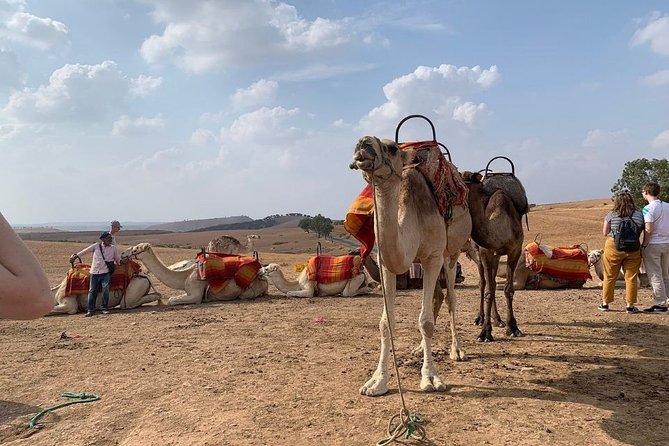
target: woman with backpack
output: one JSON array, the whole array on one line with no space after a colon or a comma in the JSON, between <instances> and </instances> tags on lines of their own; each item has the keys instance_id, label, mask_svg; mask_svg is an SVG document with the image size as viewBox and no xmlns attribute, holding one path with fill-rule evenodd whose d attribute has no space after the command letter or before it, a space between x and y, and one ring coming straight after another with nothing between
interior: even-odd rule
<instances>
[{"instance_id":1,"label":"woman with backpack","mask_svg":"<svg viewBox=\"0 0 669 446\"><path fill-rule=\"evenodd\" d=\"M642 213L636 209L632 195L626 190L615 195L613 210L606 214L603 227L603 235L607 236L602 259L604 276L602 294L602 302L597 309L604 311L609 311L609 305L614 299L615 283L622 267L624 272L626 309L627 313L638 313L640 309L636 308L638 289L638 277L641 260L641 250L639 237L644 227L644 218Z\"/></svg>"}]
</instances>

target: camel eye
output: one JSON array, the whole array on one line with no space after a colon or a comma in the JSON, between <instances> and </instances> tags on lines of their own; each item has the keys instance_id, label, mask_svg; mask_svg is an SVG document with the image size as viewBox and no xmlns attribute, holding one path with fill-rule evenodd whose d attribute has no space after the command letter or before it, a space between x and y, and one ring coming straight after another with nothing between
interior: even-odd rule
<instances>
[{"instance_id":1,"label":"camel eye","mask_svg":"<svg viewBox=\"0 0 669 446\"><path fill-rule=\"evenodd\" d=\"M396 154L399 149L399 147L395 144L390 144L386 145L386 150L388 154L392 156L396 155Z\"/></svg>"}]
</instances>

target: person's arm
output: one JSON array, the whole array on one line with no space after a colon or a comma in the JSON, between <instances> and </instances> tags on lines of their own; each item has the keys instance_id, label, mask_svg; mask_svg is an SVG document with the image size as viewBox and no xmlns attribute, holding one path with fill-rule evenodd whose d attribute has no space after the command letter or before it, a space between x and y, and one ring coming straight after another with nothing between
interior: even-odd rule
<instances>
[{"instance_id":1,"label":"person's arm","mask_svg":"<svg viewBox=\"0 0 669 446\"><path fill-rule=\"evenodd\" d=\"M645 222L644 227L642 242L642 247L647 247L649 242L650 236L652 234L653 230L653 223L651 222Z\"/></svg>"},{"instance_id":2,"label":"person's arm","mask_svg":"<svg viewBox=\"0 0 669 446\"><path fill-rule=\"evenodd\" d=\"M603 225L603 229L602 231L604 236L608 236L611 230L611 226L609 221L605 220Z\"/></svg>"},{"instance_id":3,"label":"person's arm","mask_svg":"<svg viewBox=\"0 0 669 446\"><path fill-rule=\"evenodd\" d=\"M120 264L120 255L119 255L117 246L113 245L112 245L114 248L114 254L113 259L114 263L119 264Z\"/></svg>"},{"instance_id":4,"label":"person's arm","mask_svg":"<svg viewBox=\"0 0 669 446\"><path fill-rule=\"evenodd\" d=\"M36 258L14 231L4 217L0 213L0 318L24 320L38 318L50 312L54 306L54 298L49 286L47 277Z\"/></svg>"}]
</instances>

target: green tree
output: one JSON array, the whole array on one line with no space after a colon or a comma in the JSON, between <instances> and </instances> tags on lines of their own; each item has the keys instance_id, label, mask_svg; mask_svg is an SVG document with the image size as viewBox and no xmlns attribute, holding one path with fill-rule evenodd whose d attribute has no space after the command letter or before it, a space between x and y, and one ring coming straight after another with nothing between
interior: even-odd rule
<instances>
[{"instance_id":1,"label":"green tree","mask_svg":"<svg viewBox=\"0 0 669 446\"><path fill-rule=\"evenodd\" d=\"M322 237L327 237L331 233L334 228L334 226L331 219L325 217L318 213L312 220L311 229L317 233L319 238Z\"/></svg>"},{"instance_id":2,"label":"green tree","mask_svg":"<svg viewBox=\"0 0 669 446\"><path fill-rule=\"evenodd\" d=\"M654 182L660 185L661 192L659 198L663 201L669 201L669 161L666 159L654 159L650 160L641 158L626 163L620 179L616 181L611 190L614 194L626 189L629 190L633 197L637 208L642 208L646 203L642 196L641 191L644 184L648 182Z\"/></svg>"},{"instance_id":3,"label":"green tree","mask_svg":"<svg viewBox=\"0 0 669 446\"><path fill-rule=\"evenodd\" d=\"M298 227L302 229L306 232L309 233L310 230L312 226L312 219L311 217L308 217L301 219L298 224Z\"/></svg>"}]
</instances>

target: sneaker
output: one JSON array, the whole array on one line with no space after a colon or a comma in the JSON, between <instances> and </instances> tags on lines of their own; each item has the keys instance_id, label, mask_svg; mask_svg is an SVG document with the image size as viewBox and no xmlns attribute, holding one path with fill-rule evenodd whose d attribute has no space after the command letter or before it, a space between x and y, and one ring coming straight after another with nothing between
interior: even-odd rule
<instances>
[{"instance_id":1,"label":"sneaker","mask_svg":"<svg viewBox=\"0 0 669 446\"><path fill-rule=\"evenodd\" d=\"M654 305L650 307L642 310L644 311L642 312L648 313L663 312L667 312L669 308L665 305Z\"/></svg>"},{"instance_id":2,"label":"sneaker","mask_svg":"<svg viewBox=\"0 0 669 446\"><path fill-rule=\"evenodd\" d=\"M609 307L608 304L601 304L596 308L601 311L609 311Z\"/></svg>"},{"instance_id":3,"label":"sneaker","mask_svg":"<svg viewBox=\"0 0 669 446\"><path fill-rule=\"evenodd\" d=\"M95 315L95 312L93 311L89 311L83 316L86 317L90 317Z\"/></svg>"},{"instance_id":4,"label":"sneaker","mask_svg":"<svg viewBox=\"0 0 669 446\"><path fill-rule=\"evenodd\" d=\"M635 306L631 306L626 308L626 313L631 314L639 313L640 310L636 307Z\"/></svg>"}]
</instances>

